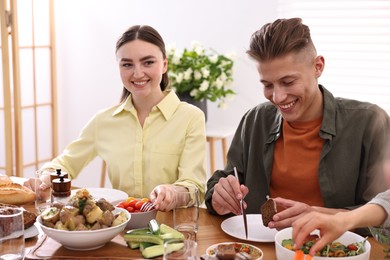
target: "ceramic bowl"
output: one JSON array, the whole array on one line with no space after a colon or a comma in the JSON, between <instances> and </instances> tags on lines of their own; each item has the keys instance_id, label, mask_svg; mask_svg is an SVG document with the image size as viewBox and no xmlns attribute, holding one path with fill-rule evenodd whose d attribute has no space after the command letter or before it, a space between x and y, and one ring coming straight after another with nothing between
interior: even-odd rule
<instances>
[{"instance_id":1,"label":"ceramic bowl","mask_svg":"<svg viewBox=\"0 0 390 260\"><path fill-rule=\"evenodd\" d=\"M293 259L295 252L284 247L281 244L284 239L292 239L292 227L281 230L275 236L275 241L276 255L278 260ZM347 245L356 242L362 242L365 238L355 233L347 231L341 236L335 240L345 245ZM342 259L350 260L369 260L371 246L368 240L365 243L365 253L355 256L349 256ZM335 259L335 257L324 257L314 256L313 258L314 260ZM318 229L312 234L319 234Z\"/></svg>"},{"instance_id":2,"label":"ceramic bowl","mask_svg":"<svg viewBox=\"0 0 390 260\"><path fill-rule=\"evenodd\" d=\"M73 250L80 251L84 251L96 249L104 246L107 242L111 241L114 237L123 231L130 220L132 215L124 209L116 208L112 213L117 214L121 212L125 212L127 219L127 221L117 226L97 230L79 231L72 231L60 230L47 227L42 224L41 216L38 216L37 223L45 234L49 237L61 244L68 249Z\"/></svg>"},{"instance_id":3,"label":"ceramic bowl","mask_svg":"<svg viewBox=\"0 0 390 260\"><path fill-rule=\"evenodd\" d=\"M155 209L153 209L153 210L145 212L138 212L130 213L131 215L131 220L127 223L126 228L127 229L135 229L139 228L148 227L150 220L155 219L158 211Z\"/></svg>"}]
</instances>

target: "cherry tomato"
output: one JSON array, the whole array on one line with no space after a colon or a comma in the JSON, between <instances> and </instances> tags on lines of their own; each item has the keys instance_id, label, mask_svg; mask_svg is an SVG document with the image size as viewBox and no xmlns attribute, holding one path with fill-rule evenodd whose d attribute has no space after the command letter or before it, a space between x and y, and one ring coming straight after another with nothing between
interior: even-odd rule
<instances>
[{"instance_id":1,"label":"cherry tomato","mask_svg":"<svg viewBox=\"0 0 390 260\"><path fill-rule=\"evenodd\" d=\"M356 251L358 248L358 247L352 244L351 244L347 246L348 249L352 251Z\"/></svg>"},{"instance_id":2,"label":"cherry tomato","mask_svg":"<svg viewBox=\"0 0 390 260\"><path fill-rule=\"evenodd\" d=\"M117 206L117 207L121 208L125 208L125 202L120 202Z\"/></svg>"},{"instance_id":3,"label":"cherry tomato","mask_svg":"<svg viewBox=\"0 0 390 260\"><path fill-rule=\"evenodd\" d=\"M138 210L140 210L142 206L144 203L145 202L139 201L135 204L135 209Z\"/></svg>"},{"instance_id":4,"label":"cherry tomato","mask_svg":"<svg viewBox=\"0 0 390 260\"><path fill-rule=\"evenodd\" d=\"M144 202L151 202L149 198L142 198L141 201Z\"/></svg>"},{"instance_id":5,"label":"cherry tomato","mask_svg":"<svg viewBox=\"0 0 390 260\"><path fill-rule=\"evenodd\" d=\"M135 211L135 209L133 207L129 206L125 209L129 212L130 212L130 213Z\"/></svg>"},{"instance_id":6,"label":"cherry tomato","mask_svg":"<svg viewBox=\"0 0 390 260\"><path fill-rule=\"evenodd\" d=\"M135 206L138 201L139 200L134 199L128 202L128 206L130 206L134 208L135 208Z\"/></svg>"},{"instance_id":7,"label":"cherry tomato","mask_svg":"<svg viewBox=\"0 0 390 260\"><path fill-rule=\"evenodd\" d=\"M129 202L135 199L134 197L128 197L126 200L126 202Z\"/></svg>"}]
</instances>

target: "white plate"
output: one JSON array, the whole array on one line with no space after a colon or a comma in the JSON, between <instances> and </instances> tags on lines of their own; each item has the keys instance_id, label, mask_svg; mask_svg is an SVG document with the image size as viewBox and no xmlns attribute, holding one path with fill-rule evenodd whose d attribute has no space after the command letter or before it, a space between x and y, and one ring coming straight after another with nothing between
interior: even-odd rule
<instances>
[{"instance_id":1,"label":"white plate","mask_svg":"<svg viewBox=\"0 0 390 260\"><path fill-rule=\"evenodd\" d=\"M255 258L251 255L253 260L262 260L263 258L263 251L259 248L255 246L246 243L234 242L223 242L225 243L221 243L215 244L211 246L206 249L206 255L211 256L215 256L215 250L217 249L218 245L230 244L234 244L245 245L249 247L253 251L257 251L257 255L258 253L259 257Z\"/></svg>"},{"instance_id":2,"label":"white plate","mask_svg":"<svg viewBox=\"0 0 390 260\"><path fill-rule=\"evenodd\" d=\"M221 223L221 227L224 232L234 237L244 240L258 242L274 242L277 231L276 229L271 229L263 225L261 214L247 214L248 234L248 240L245 236L245 231L243 218L241 215L232 217L225 220Z\"/></svg>"},{"instance_id":3,"label":"white plate","mask_svg":"<svg viewBox=\"0 0 390 260\"><path fill-rule=\"evenodd\" d=\"M29 229L24 230L24 238L26 239L34 237L38 235L39 234L39 230L38 229L35 225L35 224L28 228Z\"/></svg>"},{"instance_id":4,"label":"white plate","mask_svg":"<svg viewBox=\"0 0 390 260\"><path fill-rule=\"evenodd\" d=\"M96 199L104 198L105 199L109 202L111 203L115 201L121 200L122 201L128 198L128 197L127 193L124 192L119 190L108 188L84 188L87 189L92 196ZM79 189L75 189L77 190L72 190L71 193L72 196L75 195L78 190L81 190Z\"/></svg>"}]
</instances>

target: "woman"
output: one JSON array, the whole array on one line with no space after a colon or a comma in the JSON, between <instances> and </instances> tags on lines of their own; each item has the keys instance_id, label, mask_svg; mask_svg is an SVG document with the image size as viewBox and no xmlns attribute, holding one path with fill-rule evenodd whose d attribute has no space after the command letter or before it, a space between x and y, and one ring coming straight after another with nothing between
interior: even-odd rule
<instances>
[{"instance_id":1,"label":"woman","mask_svg":"<svg viewBox=\"0 0 390 260\"><path fill-rule=\"evenodd\" d=\"M390 227L390 190L380 193L374 198L366 204L353 210L341 212L333 215L315 212L311 212L296 220L293 224L293 232L292 237L295 243L295 248L297 249L302 245L304 240L310 233L316 229L320 229L320 239L311 247L309 255L313 255L320 250L343 234L346 231L358 228L372 226L383 226ZM387 154L383 163L383 169L387 180L387 184L390 189L390 147L389 144L386 146Z\"/></svg>"},{"instance_id":2,"label":"woman","mask_svg":"<svg viewBox=\"0 0 390 260\"><path fill-rule=\"evenodd\" d=\"M63 153L52 161L44 165L42 169L55 169L60 168L69 173L71 178L76 178L82 169L98 155L107 163L108 175L114 188L127 192L129 196L138 197L150 196L158 210L169 211L178 204L174 189L184 189L199 188L201 200L204 196L206 176L205 165L206 142L204 113L199 109L179 100L174 91L168 89L167 65L168 63L163 40L157 31L151 27L137 25L128 29L118 40L116 46L116 55L119 66L119 70L123 85L123 90L120 104L98 112L83 129L79 138L66 147Z\"/></svg>"}]
</instances>

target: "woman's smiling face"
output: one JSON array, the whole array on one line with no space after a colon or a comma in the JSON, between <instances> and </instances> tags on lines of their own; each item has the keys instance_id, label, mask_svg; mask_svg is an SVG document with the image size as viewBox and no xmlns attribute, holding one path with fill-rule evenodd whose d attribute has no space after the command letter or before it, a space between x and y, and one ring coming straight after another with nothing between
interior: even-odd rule
<instances>
[{"instance_id":1,"label":"woman's smiling face","mask_svg":"<svg viewBox=\"0 0 390 260\"><path fill-rule=\"evenodd\" d=\"M280 110L285 120L289 122L303 122L313 120L319 118L322 114L322 94L318 87L318 78L322 73L324 66L324 61L322 56L312 57L303 53L291 53L284 56L267 61L258 63L258 70L260 77L260 81L264 87L264 96Z\"/></svg>"},{"instance_id":2,"label":"woman's smiling face","mask_svg":"<svg viewBox=\"0 0 390 260\"><path fill-rule=\"evenodd\" d=\"M162 79L162 75L167 71L167 59L163 59L163 54L159 48L159 47L153 44L138 39L129 42L120 47L117 52L117 59L119 63L120 74L124 87L131 93L133 97L146 97L157 92L161 92L160 83Z\"/></svg>"}]
</instances>

